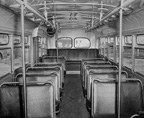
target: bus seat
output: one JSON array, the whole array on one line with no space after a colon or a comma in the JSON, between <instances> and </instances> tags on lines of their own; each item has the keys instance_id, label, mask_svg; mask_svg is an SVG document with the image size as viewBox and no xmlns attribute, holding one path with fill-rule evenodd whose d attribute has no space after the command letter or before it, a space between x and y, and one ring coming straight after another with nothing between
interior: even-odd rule
<instances>
[{"instance_id":1,"label":"bus seat","mask_svg":"<svg viewBox=\"0 0 144 118\"><path fill-rule=\"evenodd\" d=\"M54 64L40 63L35 63L34 67L40 67L45 68L43 67L52 68L60 68L62 81L62 89L64 86L64 72L62 64Z\"/></svg>"},{"instance_id":2,"label":"bus seat","mask_svg":"<svg viewBox=\"0 0 144 118\"><path fill-rule=\"evenodd\" d=\"M59 88L62 90L62 75L61 77L62 74L59 67L50 67L52 68L48 67L50 68L44 67L30 67L26 69L26 73L33 73L46 74L56 73L58 77Z\"/></svg>"},{"instance_id":3,"label":"bus seat","mask_svg":"<svg viewBox=\"0 0 144 118\"><path fill-rule=\"evenodd\" d=\"M93 63L89 62L85 62L82 67L81 70L81 75L82 77L84 73L84 69L85 70L87 66L98 66L107 65L111 65L111 63L109 62L102 62L96 63L98 62L91 62Z\"/></svg>"},{"instance_id":4,"label":"bus seat","mask_svg":"<svg viewBox=\"0 0 144 118\"><path fill-rule=\"evenodd\" d=\"M57 62L57 63L61 63L63 65L64 71L66 71L66 65L65 64L66 64L66 58L64 56L60 56L57 58L57 56L47 56L47 55L42 56L42 60L43 62ZM57 60L58 59L58 60Z\"/></svg>"},{"instance_id":5,"label":"bus seat","mask_svg":"<svg viewBox=\"0 0 144 118\"><path fill-rule=\"evenodd\" d=\"M40 74L36 73L38 74L30 73L26 73L26 81L27 83L36 82L43 82L52 81L53 83L54 88L55 92L56 107L56 112L59 113L59 112L60 108L59 110L60 100L60 89L58 83L58 78L56 74L55 73L47 74ZM16 80L21 83L23 83L23 78L22 74L18 74L16 77Z\"/></svg>"},{"instance_id":6,"label":"bus seat","mask_svg":"<svg viewBox=\"0 0 144 118\"><path fill-rule=\"evenodd\" d=\"M54 88L50 81L45 82L47 83L31 83L27 84L27 114L28 118L43 118L47 117L51 118L55 118L55 101L54 92ZM11 82L7 83L3 83L0 88L0 96L1 94L0 100L1 102L0 107L1 112L0 117L3 118L23 118L24 114L23 109L24 111L23 104L24 100L23 95L23 85L17 82Z\"/></svg>"},{"instance_id":7,"label":"bus seat","mask_svg":"<svg viewBox=\"0 0 144 118\"><path fill-rule=\"evenodd\" d=\"M83 66L88 63L102 63L106 62L104 58L91 58L87 59L82 59L81 62L81 73L83 70Z\"/></svg>"},{"instance_id":8,"label":"bus seat","mask_svg":"<svg viewBox=\"0 0 144 118\"><path fill-rule=\"evenodd\" d=\"M107 115L107 118L115 118L117 113L117 109L116 111L117 105L116 101L117 97L117 85L118 85L116 80L102 80L96 79L93 81L92 88L92 104L91 102L92 108L91 112L92 118L106 118ZM121 117L124 118L129 118L134 114L138 114L140 110L141 111L143 110L142 85L140 81L135 79L131 80L129 77L126 81L122 81L121 88Z\"/></svg>"},{"instance_id":9,"label":"bus seat","mask_svg":"<svg viewBox=\"0 0 144 118\"><path fill-rule=\"evenodd\" d=\"M84 89L86 89L86 85L89 73L91 71L98 73L103 73L104 71L104 73L108 72L106 73L111 72L115 72L118 68L115 66L111 65L107 65L105 66L89 66L85 69L84 74L84 80L83 78L84 82Z\"/></svg>"},{"instance_id":10,"label":"bus seat","mask_svg":"<svg viewBox=\"0 0 144 118\"><path fill-rule=\"evenodd\" d=\"M1 101L0 106L0 117L3 118L22 118L22 111L23 113L21 106L22 108L22 102L21 98L22 100L20 93L21 95L20 87L17 85L9 86L11 85L2 84L0 88L0 103Z\"/></svg>"},{"instance_id":11,"label":"bus seat","mask_svg":"<svg viewBox=\"0 0 144 118\"><path fill-rule=\"evenodd\" d=\"M91 100L92 92L91 94L92 90L91 92L93 80L97 78L99 78L101 80L106 80L104 79L109 80L107 79L112 78L116 80L118 79L118 78L117 74L118 76L118 71L114 70L116 71L98 73L94 71L90 71L88 77L86 85L86 90L87 98L86 96L87 108L90 109L91 109ZM122 71L122 79L126 80L124 79L128 78L128 76L126 72L124 71Z\"/></svg>"}]
</instances>

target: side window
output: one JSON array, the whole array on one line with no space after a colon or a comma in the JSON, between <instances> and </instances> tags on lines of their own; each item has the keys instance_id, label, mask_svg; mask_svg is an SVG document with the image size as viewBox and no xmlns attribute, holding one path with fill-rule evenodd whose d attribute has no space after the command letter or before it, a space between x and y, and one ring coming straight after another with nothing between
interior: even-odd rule
<instances>
[{"instance_id":1,"label":"side window","mask_svg":"<svg viewBox=\"0 0 144 118\"><path fill-rule=\"evenodd\" d=\"M144 48L143 50L144 42L144 35L138 35L136 38L136 43L137 47L135 49L135 71L140 73L144 75ZM143 48L140 48L141 47Z\"/></svg>"},{"instance_id":2,"label":"side window","mask_svg":"<svg viewBox=\"0 0 144 118\"><path fill-rule=\"evenodd\" d=\"M132 42L133 36L129 35L131 36L124 36L123 41L124 39L124 45L123 58L123 65L131 69L132 69Z\"/></svg>"},{"instance_id":3,"label":"side window","mask_svg":"<svg viewBox=\"0 0 144 118\"><path fill-rule=\"evenodd\" d=\"M0 77L6 74L7 72L8 74L11 70L11 50L8 46L9 40L9 36L6 34L0 34Z\"/></svg>"},{"instance_id":4,"label":"side window","mask_svg":"<svg viewBox=\"0 0 144 118\"><path fill-rule=\"evenodd\" d=\"M75 48L90 48L91 44L89 39L84 37L76 37L74 40Z\"/></svg>"}]
</instances>

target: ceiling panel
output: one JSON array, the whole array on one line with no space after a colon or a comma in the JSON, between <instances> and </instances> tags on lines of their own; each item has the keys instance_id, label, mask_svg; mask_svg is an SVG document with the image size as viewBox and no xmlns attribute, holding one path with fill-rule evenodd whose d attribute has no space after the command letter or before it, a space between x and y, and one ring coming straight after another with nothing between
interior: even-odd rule
<instances>
[{"instance_id":1,"label":"ceiling panel","mask_svg":"<svg viewBox=\"0 0 144 118\"><path fill-rule=\"evenodd\" d=\"M92 26L93 24L91 23L97 23L101 18L114 9L120 5L120 1L122 0L27 0L30 5L44 17L45 17L49 20L54 23L56 23L68 26L68 22L71 22L70 27L72 24L72 22L83 22L83 25L84 23L86 27L88 26ZM144 0L136 0L126 8L124 12L124 15L128 15L133 12L133 11L142 7L143 7L144 1ZM12 7L13 4L17 4L16 0L0 0L0 4L4 5L4 6L8 7L17 13L21 12L20 11L20 8L16 7ZM37 23L39 22L40 24L41 20L35 15L30 15L32 16L26 16L30 19L31 19ZM26 12L26 14L31 13L29 10L25 10ZM126 1L128 0L124 0ZM63 20L63 24L62 22ZM79 25L78 23L77 25Z\"/></svg>"}]
</instances>

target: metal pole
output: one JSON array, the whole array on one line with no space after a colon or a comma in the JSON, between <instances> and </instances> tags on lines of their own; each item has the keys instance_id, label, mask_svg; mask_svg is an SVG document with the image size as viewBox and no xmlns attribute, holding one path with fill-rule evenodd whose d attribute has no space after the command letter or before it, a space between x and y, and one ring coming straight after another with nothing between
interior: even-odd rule
<instances>
[{"instance_id":1,"label":"metal pole","mask_svg":"<svg viewBox=\"0 0 144 118\"><path fill-rule=\"evenodd\" d=\"M119 36L120 40L119 44L120 42L119 47L119 72L118 85L118 118L120 118L121 112L121 97L120 99L121 95L121 78L122 64L122 43L123 45L122 40L122 27L123 13L122 9L123 10L122 8L123 4L123 0L121 0L121 4L120 15L120 23Z\"/></svg>"},{"instance_id":2,"label":"metal pole","mask_svg":"<svg viewBox=\"0 0 144 118\"><path fill-rule=\"evenodd\" d=\"M116 46L117 37L115 35L114 39L113 48L113 57L115 63L116 61L116 48L117 44Z\"/></svg>"},{"instance_id":3,"label":"metal pole","mask_svg":"<svg viewBox=\"0 0 144 118\"><path fill-rule=\"evenodd\" d=\"M14 46L13 35L10 35L10 39L11 47L11 72L13 75L14 71Z\"/></svg>"},{"instance_id":4,"label":"metal pole","mask_svg":"<svg viewBox=\"0 0 144 118\"><path fill-rule=\"evenodd\" d=\"M24 29L24 6L22 3L21 8L21 21L22 35L22 63L23 77L23 85L24 99L24 118L27 118L27 92L26 83L26 79L25 64L25 45L24 32L25 32Z\"/></svg>"},{"instance_id":5,"label":"metal pole","mask_svg":"<svg viewBox=\"0 0 144 118\"><path fill-rule=\"evenodd\" d=\"M56 43L56 52L57 61L58 63L58 46ZM57 43L58 36L58 32L56 32L55 37L56 42Z\"/></svg>"},{"instance_id":6,"label":"metal pole","mask_svg":"<svg viewBox=\"0 0 144 118\"><path fill-rule=\"evenodd\" d=\"M135 43L136 37L137 36L133 35L132 40L132 68L133 74L135 70ZM134 73L133 75L134 77Z\"/></svg>"}]
</instances>

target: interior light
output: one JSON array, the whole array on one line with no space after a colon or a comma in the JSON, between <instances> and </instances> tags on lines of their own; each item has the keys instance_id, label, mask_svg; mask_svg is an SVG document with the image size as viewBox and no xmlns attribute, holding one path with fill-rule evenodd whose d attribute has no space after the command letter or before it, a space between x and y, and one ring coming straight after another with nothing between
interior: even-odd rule
<instances>
[{"instance_id":1,"label":"interior light","mask_svg":"<svg viewBox=\"0 0 144 118\"><path fill-rule=\"evenodd\" d=\"M114 18L117 16L113 15L110 17Z\"/></svg>"},{"instance_id":2,"label":"interior light","mask_svg":"<svg viewBox=\"0 0 144 118\"><path fill-rule=\"evenodd\" d=\"M34 20L36 21L41 21L41 18L37 18L37 19Z\"/></svg>"},{"instance_id":3,"label":"interior light","mask_svg":"<svg viewBox=\"0 0 144 118\"><path fill-rule=\"evenodd\" d=\"M31 17L29 16L34 16L34 14L32 13L27 13L26 16Z\"/></svg>"},{"instance_id":4,"label":"interior light","mask_svg":"<svg viewBox=\"0 0 144 118\"><path fill-rule=\"evenodd\" d=\"M11 7L9 8L20 8L20 4L13 4L9 6Z\"/></svg>"},{"instance_id":5,"label":"interior light","mask_svg":"<svg viewBox=\"0 0 144 118\"><path fill-rule=\"evenodd\" d=\"M41 11L44 11L45 9L44 7L38 9ZM46 7L46 10L49 10L51 8L47 7Z\"/></svg>"}]
</instances>

